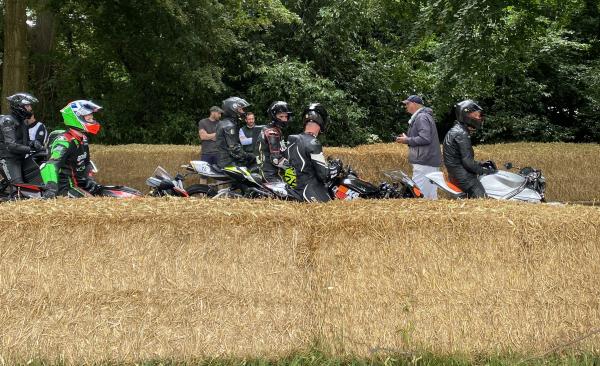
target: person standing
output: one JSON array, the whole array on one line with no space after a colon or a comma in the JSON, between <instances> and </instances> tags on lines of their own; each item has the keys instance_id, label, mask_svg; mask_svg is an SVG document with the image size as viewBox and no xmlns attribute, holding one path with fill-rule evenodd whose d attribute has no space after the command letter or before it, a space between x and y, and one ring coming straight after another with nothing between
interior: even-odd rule
<instances>
[{"instance_id":1,"label":"person standing","mask_svg":"<svg viewBox=\"0 0 600 366\"><path fill-rule=\"evenodd\" d=\"M239 136L242 147L246 152L250 154L254 154L255 147L257 142L257 138L261 131L263 126L255 126L255 116L253 112L247 112L245 119L246 125L240 128L239 132Z\"/></svg>"},{"instance_id":2,"label":"person standing","mask_svg":"<svg viewBox=\"0 0 600 366\"><path fill-rule=\"evenodd\" d=\"M441 154L440 143L434 118L432 109L424 106L423 99L416 95L410 95L403 103L408 113L412 115L408 122L409 126L408 132L396 138L397 143L407 144L409 147L409 162L413 168L413 174L412 178L421 190L425 198L434 200L437 199L437 187L426 178L426 174L439 171L441 164Z\"/></svg>"},{"instance_id":3,"label":"person standing","mask_svg":"<svg viewBox=\"0 0 600 366\"><path fill-rule=\"evenodd\" d=\"M198 122L199 136L201 143L201 156L200 160L212 164L217 164L216 128L219 121L220 121L223 110L215 105L210 108L210 114L208 118L203 119Z\"/></svg>"}]
</instances>

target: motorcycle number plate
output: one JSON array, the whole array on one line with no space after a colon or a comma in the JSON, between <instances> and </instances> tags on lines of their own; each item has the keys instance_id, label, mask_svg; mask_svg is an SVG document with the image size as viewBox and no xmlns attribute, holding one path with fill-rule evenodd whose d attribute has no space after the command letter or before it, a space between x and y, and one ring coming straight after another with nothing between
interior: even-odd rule
<instances>
[{"instance_id":1,"label":"motorcycle number plate","mask_svg":"<svg viewBox=\"0 0 600 366\"><path fill-rule=\"evenodd\" d=\"M336 187L335 191L335 195L337 199L344 200L352 200L358 198L359 198L359 193L354 191L343 185L340 185Z\"/></svg>"}]
</instances>

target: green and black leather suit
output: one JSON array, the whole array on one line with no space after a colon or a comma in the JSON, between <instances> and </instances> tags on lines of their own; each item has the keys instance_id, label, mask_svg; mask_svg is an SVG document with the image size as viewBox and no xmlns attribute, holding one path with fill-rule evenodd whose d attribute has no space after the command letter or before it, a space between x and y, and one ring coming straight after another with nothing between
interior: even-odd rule
<instances>
[{"instance_id":1,"label":"green and black leather suit","mask_svg":"<svg viewBox=\"0 0 600 366\"><path fill-rule=\"evenodd\" d=\"M67 131L53 132L51 138L49 159L42 170L42 177L47 189L51 194L65 196L73 196L77 197L87 195L85 190L96 184L89 176L91 168L88 139L84 134L76 132L72 130Z\"/></svg>"}]
</instances>

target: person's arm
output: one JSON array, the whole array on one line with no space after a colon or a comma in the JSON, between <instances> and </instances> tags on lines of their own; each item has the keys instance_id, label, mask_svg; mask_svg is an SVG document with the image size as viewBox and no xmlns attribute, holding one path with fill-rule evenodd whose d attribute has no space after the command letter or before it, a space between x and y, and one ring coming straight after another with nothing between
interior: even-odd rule
<instances>
[{"instance_id":1,"label":"person's arm","mask_svg":"<svg viewBox=\"0 0 600 366\"><path fill-rule=\"evenodd\" d=\"M0 123L1 124L0 133L2 133L4 138L4 142L6 145L8 151L14 154L21 155L25 155L30 153L31 149L29 146L18 143L16 139L15 126L15 121L8 118L4 118Z\"/></svg>"},{"instance_id":2,"label":"person's arm","mask_svg":"<svg viewBox=\"0 0 600 366\"><path fill-rule=\"evenodd\" d=\"M461 134L456 135L456 140L461 156L461 161L464 168L468 171L474 174L480 175L484 173L484 169L482 167L479 162L475 161L471 156L472 146L469 137L465 134Z\"/></svg>"},{"instance_id":3,"label":"person's arm","mask_svg":"<svg viewBox=\"0 0 600 366\"><path fill-rule=\"evenodd\" d=\"M228 126L224 126L223 130L228 151L231 157L235 160L247 160L251 158L250 154L243 150L242 146L239 140L239 134L233 125Z\"/></svg>"},{"instance_id":4,"label":"person's arm","mask_svg":"<svg viewBox=\"0 0 600 366\"><path fill-rule=\"evenodd\" d=\"M58 172L61 166L65 164L67 158L70 145L66 138L61 136L54 140L50 148L50 158L46 163L41 171L41 176L46 188L45 196L50 198L55 197L58 192Z\"/></svg>"},{"instance_id":5,"label":"person's arm","mask_svg":"<svg viewBox=\"0 0 600 366\"><path fill-rule=\"evenodd\" d=\"M215 141L216 139L216 133L207 133L205 129L201 128L199 130L199 135L200 139L204 141L211 140Z\"/></svg>"},{"instance_id":6,"label":"person's arm","mask_svg":"<svg viewBox=\"0 0 600 366\"><path fill-rule=\"evenodd\" d=\"M315 170L317 177L321 182L325 183L329 181L330 177L330 169L328 164L325 158L322 150L322 146L317 139L313 139L309 144L307 151L309 152L312 164Z\"/></svg>"},{"instance_id":7,"label":"person's arm","mask_svg":"<svg viewBox=\"0 0 600 366\"><path fill-rule=\"evenodd\" d=\"M247 145L251 145L253 142L253 138L251 137L247 137L244 132L243 128L240 128L239 131L239 137L241 145L245 146Z\"/></svg>"},{"instance_id":8,"label":"person's arm","mask_svg":"<svg viewBox=\"0 0 600 366\"><path fill-rule=\"evenodd\" d=\"M430 120L432 117L426 114L421 113L418 117L414 122L414 126L413 128L417 130L417 135L412 137L407 137L406 142L409 146L418 146L429 145L432 141L432 127L434 124L432 120Z\"/></svg>"}]
</instances>

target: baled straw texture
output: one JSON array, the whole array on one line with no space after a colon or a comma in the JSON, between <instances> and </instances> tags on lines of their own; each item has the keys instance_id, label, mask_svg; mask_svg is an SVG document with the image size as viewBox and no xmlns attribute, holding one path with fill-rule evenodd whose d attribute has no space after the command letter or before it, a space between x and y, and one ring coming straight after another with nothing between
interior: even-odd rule
<instances>
[{"instance_id":1,"label":"baled straw texture","mask_svg":"<svg viewBox=\"0 0 600 366\"><path fill-rule=\"evenodd\" d=\"M600 210L590 207L533 205L490 201L466 202L413 200L341 202L319 205L296 204L275 201L154 199L125 201L102 199L16 202L0 205L0 356L8 363L36 358L82 363L155 359L186 360L219 356L275 357L310 348L315 343L336 354L370 355L376 350L491 353L509 350L529 354L543 351L580 335L600 325L600 248L598 237ZM574 345L579 350L597 352L597 336Z\"/></svg>"}]
</instances>

